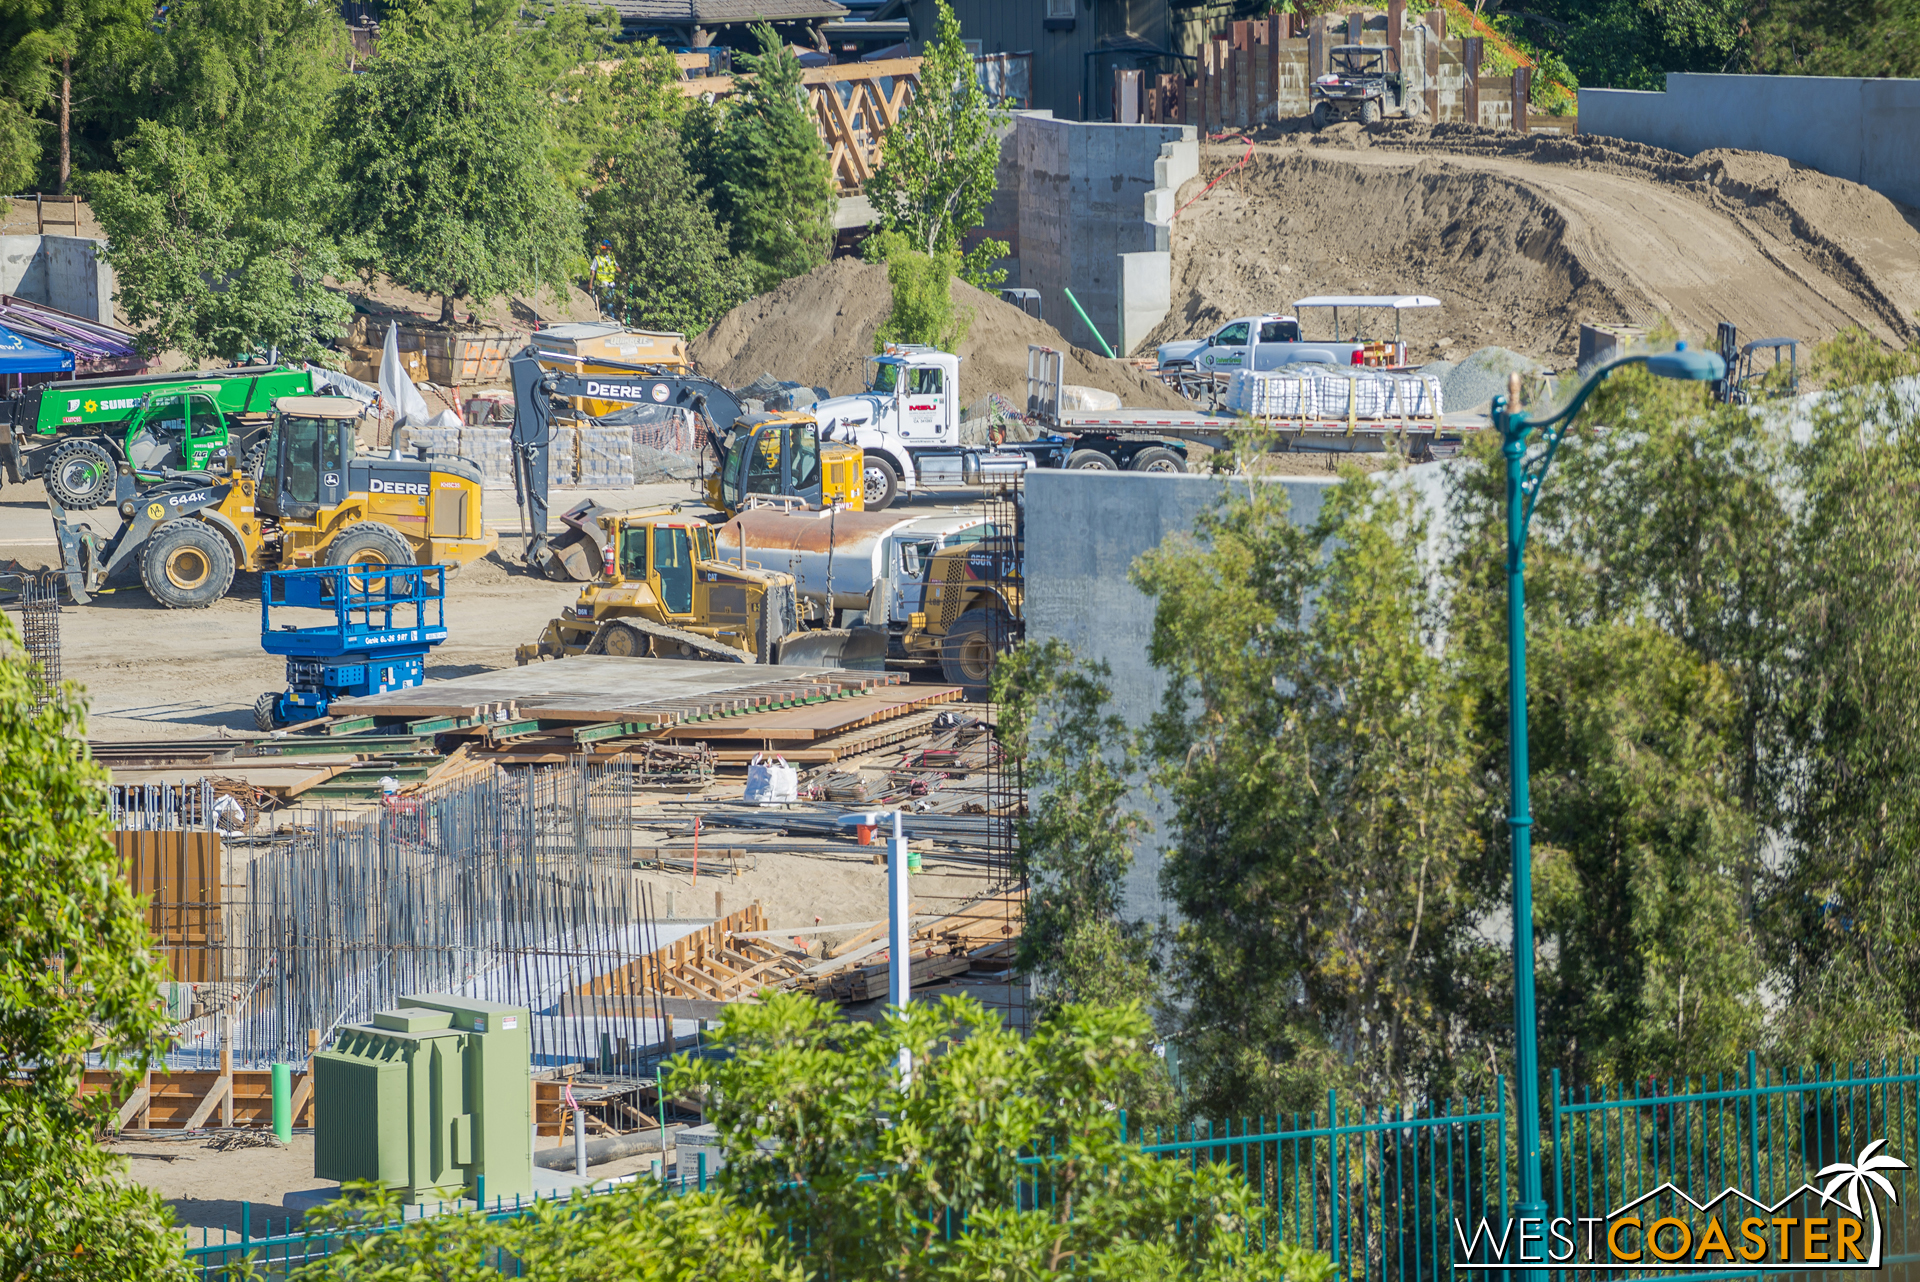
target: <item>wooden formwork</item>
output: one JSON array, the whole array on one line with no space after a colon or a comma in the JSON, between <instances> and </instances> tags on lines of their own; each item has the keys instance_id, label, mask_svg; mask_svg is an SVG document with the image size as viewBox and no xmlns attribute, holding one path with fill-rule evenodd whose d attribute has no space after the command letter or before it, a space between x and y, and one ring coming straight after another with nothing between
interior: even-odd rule
<instances>
[{"instance_id":1,"label":"wooden formwork","mask_svg":"<svg viewBox=\"0 0 1920 1282\"><path fill-rule=\"evenodd\" d=\"M828 149L834 178L841 195L857 194L873 171L886 132L893 127L911 94L917 89L921 63L920 58L902 58L807 69L801 75L817 128ZM733 76L706 76L677 81L676 86L686 96L727 95L736 91Z\"/></svg>"},{"instance_id":2,"label":"wooden formwork","mask_svg":"<svg viewBox=\"0 0 1920 1282\"><path fill-rule=\"evenodd\" d=\"M156 954L176 981L190 983L214 982L225 978L221 962L223 885L223 859L220 835L215 831L116 831L112 837L133 892L148 899L147 921L156 941Z\"/></svg>"},{"instance_id":3,"label":"wooden formwork","mask_svg":"<svg viewBox=\"0 0 1920 1282\"><path fill-rule=\"evenodd\" d=\"M114 1090L112 1098L116 1106L116 1128L125 1131L181 1131L209 1127L271 1129L272 1122L272 1070L237 1069L225 1074L217 1070L148 1073L129 1094ZM311 1074L303 1069L292 1073L292 1126L313 1126ZM87 1071L78 1096L83 1100L113 1090L118 1077L104 1070Z\"/></svg>"}]
</instances>

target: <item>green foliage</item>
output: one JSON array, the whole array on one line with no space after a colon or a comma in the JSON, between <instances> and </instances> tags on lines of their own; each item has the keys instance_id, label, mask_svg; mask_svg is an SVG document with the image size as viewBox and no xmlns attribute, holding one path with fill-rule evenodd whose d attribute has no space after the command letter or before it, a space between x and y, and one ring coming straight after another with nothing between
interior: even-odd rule
<instances>
[{"instance_id":1,"label":"green foliage","mask_svg":"<svg viewBox=\"0 0 1920 1282\"><path fill-rule=\"evenodd\" d=\"M800 64L770 25L760 24L753 29L762 49L758 55L739 55L735 95L720 104L690 113L684 129L690 165L701 175L717 216L728 228L733 252L747 259L756 292L765 291L826 261L831 247L833 216L837 201L828 155L809 112Z\"/></svg>"},{"instance_id":2,"label":"green foliage","mask_svg":"<svg viewBox=\"0 0 1920 1282\"><path fill-rule=\"evenodd\" d=\"M629 326L697 333L705 330L717 317L747 297L751 288L748 269L728 248L726 229L718 224L689 171L675 131L665 124L637 124L626 132L624 147L604 162L605 183L588 198L588 233L591 243L610 240L619 269L614 310L621 321Z\"/></svg>"},{"instance_id":3,"label":"green foliage","mask_svg":"<svg viewBox=\"0 0 1920 1282\"><path fill-rule=\"evenodd\" d=\"M113 1280L184 1276L179 1238L157 1196L119 1181L108 1156L92 1143L109 1101L95 1094L90 1108L74 1103L90 1049L120 1067L120 1091L131 1090L165 1024L143 911L123 877L101 798L108 777L85 753L85 705L71 686L38 707L39 686L11 620L0 615L0 923L0 1148L0 1267L7 1276Z\"/></svg>"},{"instance_id":4,"label":"green foliage","mask_svg":"<svg viewBox=\"0 0 1920 1282\"><path fill-rule=\"evenodd\" d=\"M244 356L274 346L291 358L318 358L323 340L337 336L351 317L350 305L324 282L346 272L340 245L294 209L275 210L247 196L233 167L206 153L182 129L143 121L121 152L124 172L93 174L83 180L95 214L110 239L105 258L115 268L118 303L138 330L141 347L150 355L174 347L196 361Z\"/></svg>"},{"instance_id":5,"label":"green foliage","mask_svg":"<svg viewBox=\"0 0 1920 1282\"><path fill-rule=\"evenodd\" d=\"M781 995L729 1014L722 1034L726 1059L679 1061L671 1076L677 1090L703 1090L726 1153L720 1189L783 1226L795 1258L808 1276L920 1279L1034 1278L1061 1274L1146 1281L1166 1277L1279 1279L1284 1268L1279 1255L1252 1248L1259 1198L1233 1168L1205 1162L1196 1167L1147 1155L1119 1129L1114 1102L1150 1068L1145 1018L1137 1011L1066 1005L1025 1041L969 998L914 1005L875 1024L843 1023L831 1008L802 995ZM903 1083L896 1068L900 1048L910 1051L913 1070Z\"/></svg>"},{"instance_id":6,"label":"green foliage","mask_svg":"<svg viewBox=\"0 0 1920 1282\"><path fill-rule=\"evenodd\" d=\"M925 46L918 88L888 134L882 156L864 190L876 214L878 230L902 234L914 249L931 256L960 255L964 235L980 226L996 190L1000 135L1007 114L992 109L978 81L973 58L961 39L961 26L947 0L938 0L938 35ZM992 266L1010 251L1004 242L984 240L964 256L959 274L979 288L992 288L1005 280L1005 271Z\"/></svg>"},{"instance_id":7,"label":"green foliage","mask_svg":"<svg viewBox=\"0 0 1920 1282\"><path fill-rule=\"evenodd\" d=\"M1737 68L1749 0L1548 0L1528 7L1526 33L1540 37L1538 47L1552 54L1568 68L1581 86L1661 90L1668 71L1720 72ZM1508 19L1496 19L1494 24L1513 36L1515 28Z\"/></svg>"},{"instance_id":8,"label":"green foliage","mask_svg":"<svg viewBox=\"0 0 1920 1282\"><path fill-rule=\"evenodd\" d=\"M70 176L66 151L70 139L59 130L59 102L64 93L69 102L70 118L82 115L100 85L114 85L126 64L146 44L154 7L134 0L13 0L0 7L0 91L12 106L0 116L7 122L5 155L17 160L28 135L23 117L39 116L46 126L44 137L55 148L47 166L47 178L63 192Z\"/></svg>"},{"instance_id":9,"label":"green foliage","mask_svg":"<svg viewBox=\"0 0 1920 1282\"><path fill-rule=\"evenodd\" d=\"M973 322L972 309L956 307L952 295L952 282L961 261L957 253L948 251L931 254L919 252L897 232L882 232L869 239L866 248L869 257L886 263L891 291L891 306L887 317L876 330L875 351L882 351L888 342L926 344L945 351L956 351Z\"/></svg>"},{"instance_id":10,"label":"green foliage","mask_svg":"<svg viewBox=\"0 0 1920 1282\"><path fill-rule=\"evenodd\" d=\"M453 321L455 299L480 303L545 284L560 294L580 253L579 203L546 161L552 139L551 106L513 33L488 31L442 39L402 22L386 29L379 55L336 98L333 127L340 142L347 233L364 241L357 263L415 291L443 296L442 323Z\"/></svg>"},{"instance_id":11,"label":"green foliage","mask_svg":"<svg viewBox=\"0 0 1920 1282\"><path fill-rule=\"evenodd\" d=\"M1038 982L1040 1008L1048 1011L1072 1002L1149 1007L1153 998L1146 931L1124 917L1123 884L1133 861L1133 846L1148 825L1127 802L1138 784L1138 752L1124 722L1111 712L1105 663L1081 664L1063 642L1051 640L1020 645L995 667L994 683L1001 742L1009 760L1020 763L1026 785L1038 799L1030 812L1016 819L1021 870L1030 887L1017 959L1018 968Z\"/></svg>"},{"instance_id":12,"label":"green foliage","mask_svg":"<svg viewBox=\"0 0 1920 1282\"><path fill-rule=\"evenodd\" d=\"M472 1212L419 1219L400 1230L340 1238L339 1252L294 1271L300 1282L490 1282L502 1276L523 1276L550 1282L599 1282L603 1279L703 1279L712 1282L801 1282L800 1272L782 1259L768 1219L713 1192L671 1195L652 1182L640 1181L605 1195L539 1202L523 1215L490 1221ZM399 1219L401 1208L392 1194L376 1186L356 1185L354 1199L308 1215L308 1228L348 1228L357 1222L386 1223Z\"/></svg>"},{"instance_id":13,"label":"green foliage","mask_svg":"<svg viewBox=\"0 0 1920 1282\"><path fill-rule=\"evenodd\" d=\"M1765 73L1855 77L1920 77L1920 4L1913 0L1869 0L1864 4L1825 0L1759 0L1750 13L1749 70Z\"/></svg>"},{"instance_id":14,"label":"green foliage","mask_svg":"<svg viewBox=\"0 0 1920 1282\"><path fill-rule=\"evenodd\" d=\"M1136 563L1134 581L1156 602L1150 658L1171 680L1150 732L1157 779L1176 812L1162 885L1181 917L1172 946L1172 990L1182 1013L1181 1064L1200 1115L1227 1116L1311 1108L1333 1084L1353 1090L1371 1106L1446 1082L1453 1056L1444 996L1467 944L1472 876L1485 847L1473 823L1481 803L1467 730L1472 708L1437 651L1438 616L1420 556L1426 526L1408 492L1351 474L1328 495L1319 520L1302 528L1266 486L1230 495L1221 512L1201 518L1194 538L1172 538Z\"/></svg>"}]
</instances>

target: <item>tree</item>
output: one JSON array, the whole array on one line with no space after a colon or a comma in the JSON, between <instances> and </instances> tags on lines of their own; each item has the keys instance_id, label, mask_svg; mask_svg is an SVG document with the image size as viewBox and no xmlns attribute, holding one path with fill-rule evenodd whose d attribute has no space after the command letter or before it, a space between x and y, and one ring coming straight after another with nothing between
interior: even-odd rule
<instances>
[{"instance_id":1,"label":"tree","mask_svg":"<svg viewBox=\"0 0 1920 1282\"><path fill-rule=\"evenodd\" d=\"M1760 0L1750 15L1749 69L1764 73L1851 77L1920 77L1920 5L1913 0L1870 0L1867 4L1840 3L1835 0Z\"/></svg>"},{"instance_id":2,"label":"tree","mask_svg":"<svg viewBox=\"0 0 1920 1282\"><path fill-rule=\"evenodd\" d=\"M609 240L619 267L614 307L621 323L642 328L698 333L750 294L750 269L729 252L727 229L718 223L687 167L675 130L658 122L630 128L625 145L603 164L605 183L588 198L589 240Z\"/></svg>"},{"instance_id":3,"label":"tree","mask_svg":"<svg viewBox=\"0 0 1920 1282\"><path fill-rule=\"evenodd\" d=\"M405 288L442 296L441 324L453 323L455 300L485 301L547 283L558 294L566 289L570 266L579 258L580 222L578 203L548 165L551 124L547 104L531 81L514 33L504 30L436 41L404 22L388 27L378 56L340 93L333 118L346 190L344 221L347 234L365 239L360 266L383 273Z\"/></svg>"},{"instance_id":4,"label":"tree","mask_svg":"<svg viewBox=\"0 0 1920 1282\"><path fill-rule=\"evenodd\" d=\"M1000 708L1000 740L1010 762L1018 763L1036 804L1016 821L1020 871L1030 886L1016 966L1038 983L1038 1006L1044 1013L1074 1002L1149 1007L1154 997L1148 957L1150 941L1143 923L1127 920L1123 904L1124 880L1133 863L1133 845L1148 825L1127 802L1138 782L1139 756L1125 723L1111 712L1105 663L1082 664L1064 643L1051 639L1017 646L994 670L994 701Z\"/></svg>"},{"instance_id":5,"label":"tree","mask_svg":"<svg viewBox=\"0 0 1920 1282\"><path fill-rule=\"evenodd\" d=\"M1171 1276L1228 1279L1326 1278L1326 1258L1259 1248L1260 1196L1227 1164L1174 1162L1141 1151L1136 1136L1123 1135L1114 1104L1149 1067L1146 1018L1138 1010L1066 1005L1025 1040L969 998L915 1004L880 1023L846 1023L829 1007L805 995L779 995L729 1013L721 1038L725 1059L676 1060L670 1078L677 1091L703 1091L725 1153L720 1190L783 1228L795 1259L808 1276L900 1279L1094 1277L1145 1281ZM902 1081L897 1060L902 1047L911 1054L912 1072Z\"/></svg>"},{"instance_id":6,"label":"tree","mask_svg":"<svg viewBox=\"0 0 1920 1282\"><path fill-rule=\"evenodd\" d=\"M1200 1115L1224 1116L1311 1109L1331 1085L1347 1087L1367 1106L1431 1095L1450 1085L1460 1041L1448 997L1470 949L1471 889L1486 849L1474 824L1483 803L1472 769L1471 704L1439 649L1441 619L1421 556L1426 521L1409 491L1352 474L1328 495L1318 521L1296 526L1285 499L1258 485L1201 519L1194 538L1173 538L1137 562L1133 579L1156 603L1149 655L1170 681L1149 733L1156 779L1175 809L1162 886L1179 913L1170 962L1183 1076Z\"/></svg>"},{"instance_id":7,"label":"tree","mask_svg":"<svg viewBox=\"0 0 1920 1282\"><path fill-rule=\"evenodd\" d=\"M881 157L864 189L877 217L877 230L901 232L916 250L932 257L961 254L963 236L981 225L996 190L1001 131L1007 117L991 108L976 76L973 58L961 38L960 24L947 0L938 0L938 37L926 45L916 91L887 135ZM959 274L980 288L992 288L1006 277L991 265L1010 251L1006 243L989 239L981 242L961 260Z\"/></svg>"},{"instance_id":8,"label":"tree","mask_svg":"<svg viewBox=\"0 0 1920 1282\"><path fill-rule=\"evenodd\" d=\"M882 232L868 239L866 251L869 258L886 262L891 296L889 314L875 332L875 351L882 351L889 342L925 344L946 351L955 351L971 326L973 310L956 307L952 295L952 281L960 262L957 252L923 253L912 247L899 232Z\"/></svg>"},{"instance_id":9,"label":"tree","mask_svg":"<svg viewBox=\"0 0 1920 1282\"><path fill-rule=\"evenodd\" d=\"M690 115L686 129L690 162L702 177L717 216L728 227L733 251L749 260L755 291L763 292L826 261L831 247L836 196L827 153L810 113L798 61L769 24L753 28L762 52L738 57L745 73L736 76L736 94L722 105Z\"/></svg>"},{"instance_id":10,"label":"tree","mask_svg":"<svg viewBox=\"0 0 1920 1282\"><path fill-rule=\"evenodd\" d=\"M324 230L289 210L277 218L245 192L231 167L220 165L179 128L144 121L121 150L123 173L89 175L84 181L94 211L110 241L105 255L117 274L117 300L139 332L140 346L149 354L176 348L194 360L237 358L274 348L291 358L318 358L323 342L342 333L352 314L347 300L324 283L347 272L342 249Z\"/></svg>"},{"instance_id":11,"label":"tree","mask_svg":"<svg viewBox=\"0 0 1920 1282\"><path fill-rule=\"evenodd\" d=\"M112 1279L184 1276L180 1239L157 1196L119 1181L108 1156L92 1142L110 1098L95 1094L87 1107L75 1102L90 1049L118 1070L119 1091L131 1090L165 1026L150 935L109 839L109 822L102 798L108 776L86 756L84 702L70 685L45 700L12 622L0 615L0 923L0 1151L0 1267L7 1276Z\"/></svg>"},{"instance_id":12,"label":"tree","mask_svg":"<svg viewBox=\"0 0 1920 1282\"><path fill-rule=\"evenodd\" d=\"M54 178L59 191L65 192L72 177L72 148L76 63L82 76L102 64L101 71L124 59L128 52L146 40L146 29L153 16L152 6L129 0L10 0L0 10L0 66L4 66L6 86L21 110L27 114L54 107L57 147ZM23 135L15 131L20 121L7 117L7 152L17 147Z\"/></svg>"}]
</instances>

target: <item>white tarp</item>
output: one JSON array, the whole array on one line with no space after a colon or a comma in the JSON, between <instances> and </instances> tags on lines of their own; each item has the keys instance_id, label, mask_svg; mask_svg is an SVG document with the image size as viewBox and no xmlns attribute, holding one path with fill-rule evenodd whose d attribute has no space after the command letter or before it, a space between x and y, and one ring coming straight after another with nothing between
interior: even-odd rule
<instances>
[{"instance_id":1,"label":"white tarp","mask_svg":"<svg viewBox=\"0 0 1920 1282\"><path fill-rule=\"evenodd\" d=\"M406 372L399 357L397 323L390 323L384 346L378 386L383 408L394 414L394 427L407 426L460 427L462 423L459 416L447 409L436 415Z\"/></svg>"},{"instance_id":2,"label":"white tarp","mask_svg":"<svg viewBox=\"0 0 1920 1282\"><path fill-rule=\"evenodd\" d=\"M1444 412L1439 379L1418 374L1301 363L1269 371L1235 371L1230 378L1224 404L1228 410L1257 417L1347 419L1433 418Z\"/></svg>"}]
</instances>

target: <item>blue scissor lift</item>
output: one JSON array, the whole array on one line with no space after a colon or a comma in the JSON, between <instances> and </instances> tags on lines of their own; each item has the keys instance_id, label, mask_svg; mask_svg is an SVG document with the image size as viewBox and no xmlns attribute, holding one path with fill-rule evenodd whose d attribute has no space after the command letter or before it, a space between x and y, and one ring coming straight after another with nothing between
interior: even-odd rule
<instances>
[{"instance_id":1,"label":"blue scissor lift","mask_svg":"<svg viewBox=\"0 0 1920 1282\"><path fill-rule=\"evenodd\" d=\"M262 694L254 709L256 724L264 731L323 717L334 700L420 686L424 681L424 657L448 636L444 621L445 568L441 566L380 566L364 565L271 571L262 577L262 646L267 653L286 655L287 690ZM320 626L274 625L274 609L332 610L335 621Z\"/></svg>"}]
</instances>

